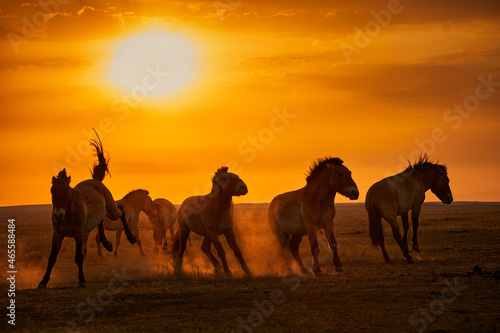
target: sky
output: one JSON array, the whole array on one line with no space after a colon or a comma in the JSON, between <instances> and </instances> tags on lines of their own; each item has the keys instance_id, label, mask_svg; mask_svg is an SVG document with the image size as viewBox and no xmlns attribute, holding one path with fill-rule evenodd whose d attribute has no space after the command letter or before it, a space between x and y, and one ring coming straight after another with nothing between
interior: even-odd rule
<instances>
[{"instance_id":1,"label":"sky","mask_svg":"<svg viewBox=\"0 0 500 333\"><path fill-rule=\"evenodd\" d=\"M500 201L500 1L409 1L268 1L258 0L188 1L122 0L100 1L4 1L0 1L0 183L0 206L50 203L51 178L64 167L72 177L72 185L89 178L94 159L88 149L93 127L97 130L110 157L111 177L103 180L117 200L136 188L148 189L153 199L161 197L180 204L186 197L209 192L214 171L225 164L246 182L250 193L235 202L269 202L275 195L305 186L305 173L315 159L327 156L341 157L358 185L361 203L369 186L383 178L401 171L422 152L448 166L451 187L456 201ZM428 200L439 200L429 191ZM339 195L336 202L350 202Z\"/></svg>"}]
</instances>

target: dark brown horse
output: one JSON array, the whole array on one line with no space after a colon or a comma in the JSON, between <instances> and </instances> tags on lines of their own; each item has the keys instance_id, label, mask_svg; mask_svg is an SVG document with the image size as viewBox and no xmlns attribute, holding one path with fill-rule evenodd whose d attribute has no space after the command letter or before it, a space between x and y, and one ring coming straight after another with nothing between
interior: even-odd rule
<instances>
[{"instance_id":1,"label":"dark brown horse","mask_svg":"<svg viewBox=\"0 0 500 333\"><path fill-rule=\"evenodd\" d=\"M244 272L249 276L250 272L240 250L237 245L233 228L232 209L232 197L244 195L248 192L246 184L234 173L229 173L227 167L221 167L215 174L212 180L212 188L211 193L203 196L195 196L185 199L180 208L177 219L179 228L178 232L174 236L173 249L175 268L177 272L182 272L183 255L186 248L186 242L191 231L204 237L201 249L205 253L212 263L217 273L221 272L221 265L211 252L211 246L213 243L221 261L225 273L229 275L231 272L227 264L225 256L225 252L219 240L219 235L223 234L232 250L239 261Z\"/></svg>"},{"instance_id":2,"label":"dark brown horse","mask_svg":"<svg viewBox=\"0 0 500 333\"><path fill-rule=\"evenodd\" d=\"M311 166L306 179L307 183L304 187L298 190L281 194L275 197L269 206L268 217L271 229L279 241L284 259L284 249L289 249L304 274L308 272L299 255L299 247L304 235L308 236L314 261L313 266L313 273L322 274L318 261L319 250L317 238L318 230L323 229L333 254L333 261L337 272L343 272L337 250L337 243L334 236L334 221L335 211L334 200L337 192L355 201L359 196L359 191L351 176L351 172L343 163L342 159L326 157L318 160ZM289 271L291 271L290 261L285 260Z\"/></svg>"},{"instance_id":3,"label":"dark brown horse","mask_svg":"<svg viewBox=\"0 0 500 333\"><path fill-rule=\"evenodd\" d=\"M102 244L108 251L112 251L112 244L105 238L102 218L106 215L112 219L121 219L128 238L131 243L135 242L135 237L130 231L122 209L116 205L112 195L102 182L105 175L108 171L108 162L103 153L102 144L98 136L98 140L92 140L91 144L95 148L99 163L95 165L92 173L93 179L82 181L73 188L70 187L71 177L67 176L65 169L60 172L57 177L53 177L51 190L53 207L52 214L53 235L52 240L52 247L45 275L37 288L45 288L49 280L52 269L56 261L64 237L70 237L75 239L76 247L75 261L78 266L79 286L85 286L85 280L83 270L83 262L84 256L82 250L84 236L98 226Z\"/></svg>"},{"instance_id":4,"label":"dark brown horse","mask_svg":"<svg viewBox=\"0 0 500 333\"><path fill-rule=\"evenodd\" d=\"M411 208L412 213L413 237L413 250L420 252L417 237L418 222L422 204L425 198L425 192L430 189L443 203L449 204L454 200L450 189L446 166L429 161L428 156L424 155L412 165L411 164L401 173L384 179L372 185L366 195L365 207L368 213L369 221L369 233L374 247L381 247L383 256L386 262L390 261L384 245L384 236L381 221L382 217L391 225L393 236L409 263L414 262L408 251L407 234L409 228L408 213ZM397 216L401 216L404 233L401 240Z\"/></svg>"}]
</instances>

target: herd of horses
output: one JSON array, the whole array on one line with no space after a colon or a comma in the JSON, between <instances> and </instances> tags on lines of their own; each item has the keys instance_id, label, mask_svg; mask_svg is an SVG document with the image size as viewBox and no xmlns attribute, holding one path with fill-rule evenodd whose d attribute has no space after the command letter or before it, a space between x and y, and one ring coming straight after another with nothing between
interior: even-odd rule
<instances>
[{"instance_id":1,"label":"herd of horses","mask_svg":"<svg viewBox=\"0 0 500 333\"><path fill-rule=\"evenodd\" d=\"M110 192L102 182L108 170L109 158L105 158L101 140L98 136L91 142L98 160L91 171L92 179L83 181L72 188L65 169L52 179L52 223L53 227L52 246L45 275L37 288L46 288L64 237L74 238L76 244L75 261L78 266L79 286L85 286L83 263L87 250L87 243L90 232L97 227L96 239L98 255L102 256L101 243L108 252L113 252L113 245L106 239L105 230L117 232L113 255L117 255L122 232L126 234L128 241L138 246L140 254L144 256L139 235L138 223L140 211L146 213L152 225L156 253L160 246L167 247L167 229L172 240L170 248L173 255L175 272L182 274L183 257L191 231L204 237L201 248L213 265L216 273L231 274L219 236L224 235L230 248L234 253L246 275L252 275L237 244L233 228L232 200L234 196L242 196L248 193L247 185L236 174L229 172L227 167L220 167L213 176L211 193L201 196L193 196L185 199L177 212L176 207L166 199L152 199L147 190L134 190L116 202ZM319 230L323 230L333 255L333 263L337 272L343 271L334 234L334 223L335 211L334 200L337 193L354 200L358 199L359 192L349 170L340 158L320 158L312 164L306 176L306 185L301 189L277 195L270 203L268 213L269 226L275 236L286 269L291 273L293 261L287 258L284 251L289 251L303 274L309 274L299 255L299 246L304 236L308 237L313 258L312 272L317 275L322 274L318 261L319 247L317 237ZM426 155L421 155L417 161L410 165L401 173L385 178L371 186L366 195L365 206L368 213L369 233L374 247L381 247L385 262L391 261L385 249L381 218L385 219L391 226L393 235L408 263L413 262L407 246L408 217L410 209L413 229L413 250L419 252L417 237L418 219L426 191L430 189L444 204L453 202L446 166L430 161ZM396 216L401 216L403 228L402 238ZM223 266L210 250L213 244ZM175 221L179 227L174 234Z\"/></svg>"}]
</instances>

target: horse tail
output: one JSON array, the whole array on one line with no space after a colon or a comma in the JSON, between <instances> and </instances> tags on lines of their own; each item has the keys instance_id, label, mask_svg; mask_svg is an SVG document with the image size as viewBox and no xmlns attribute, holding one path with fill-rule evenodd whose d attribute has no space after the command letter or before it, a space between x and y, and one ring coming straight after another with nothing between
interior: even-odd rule
<instances>
[{"instance_id":1,"label":"horse tail","mask_svg":"<svg viewBox=\"0 0 500 333\"><path fill-rule=\"evenodd\" d=\"M372 206L367 208L369 220L369 231L370 237L372 241L372 247L376 248L384 244L384 238L381 220L381 216L375 207Z\"/></svg>"},{"instance_id":2,"label":"horse tail","mask_svg":"<svg viewBox=\"0 0 500 333\"><path fill-rule=\"evenodd\" d=\"M110 175L108 167L109 157L107 159L104 155L104 152L101 140L94 128L93 129L98 139L92 139L90 142L95 151L95 155L98 159L98 163L95 163L93 169L91 172L92 177L94 180L98 180L102 182L107 172Z\"/></svg>"}]
</instances>

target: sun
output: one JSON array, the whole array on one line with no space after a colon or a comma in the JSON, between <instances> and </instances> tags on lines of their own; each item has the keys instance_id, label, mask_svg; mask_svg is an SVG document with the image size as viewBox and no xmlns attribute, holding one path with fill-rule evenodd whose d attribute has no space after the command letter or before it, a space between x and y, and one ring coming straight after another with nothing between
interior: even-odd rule
<instances>
[{"instance_id":1,"label":"sun","mask_svg":"<svg viewBox=\"0 0 500 333\"><path fill-rule=\"evenodd\" d=\"M155 31L135 35L123 41L117 47L108 74L108 78L113 85L130 93L138 99L153 98L162 98L176 93L187 87L194 79L196 67L195 50L187 39L179 35Z\"/></svg>"}]
</instances>

